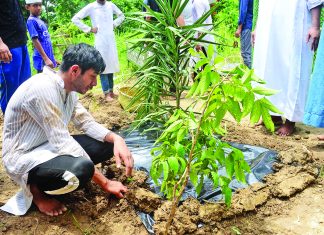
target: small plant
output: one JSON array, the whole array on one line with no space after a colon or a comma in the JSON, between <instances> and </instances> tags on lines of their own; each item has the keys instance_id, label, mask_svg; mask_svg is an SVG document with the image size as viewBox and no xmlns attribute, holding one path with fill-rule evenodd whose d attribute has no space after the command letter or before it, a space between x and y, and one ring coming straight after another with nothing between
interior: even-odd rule
<instances>
[{"instance_id":1,"label":"small plant","mask_svg":"<svg viewBox=\"0 0 324 235\"><path fill-rule=\"evenodd\" d=\"M269 113L270 111L280 113L266 97L276 92L259 86L253 87L251 82L263 83L263 81L255 77L252 70L239 66L225 76L220 76L217 70L210 63L213 59L213 51L210 45L206 56L202 53L198 54L191 49L191 53L202 58L197 63L195 68L197 69L204 65L203 71L199 73L187 96L199 100L203 100L202 112L197 114L192 109L196 102L186 110L176 109L164 126L165 130L156 142L157 147L151 152L154 157L150 174L157 185L161 178L161 190L172 202L172 207L165 231L167 235L178 204L190 178L199 196L206 176L213 182L215 188L219 186L225 198L226 205L230 207L232 192L229 186L234 177L239 181L245 183L245 173L250 172L250 168L244 159L243 152L216 138L215 134L224 135L226 132L221 123L226 113L230 113L238 123L249 114L251 123L257 123L261 116L266 127L273 132L274 126ZM218 172L221 167L225 167L227 173L223 176ZM229 150L229 154L225 154L225 150Z\"/></svg>"}]
</instances>

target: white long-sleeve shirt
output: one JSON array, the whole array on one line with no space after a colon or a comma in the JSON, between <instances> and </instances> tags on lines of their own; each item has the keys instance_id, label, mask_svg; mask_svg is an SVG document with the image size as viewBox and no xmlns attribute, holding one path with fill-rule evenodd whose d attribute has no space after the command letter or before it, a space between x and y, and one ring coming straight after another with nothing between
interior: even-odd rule
<instances>
[{"instance_id":1,"label":"white long-sleeve shirt","mask_svg":"<svg viewBox=\"0 0 324 235\"><path fill-rule=\"evenodd\" d=\"M40 164L61 155L67 154L76 157L89 157L80 145L74 139L70 134L68 130L68 125L71 120L76 127L87 135L93 138L103 142L105 137L110 131L96 122L78 100L77 93L73 92L67 93L64 87L64 80L53 71L45 67L43 73L34 76L22 84L13 95L8 105L4 118L3 142L2 151L2 161L7 172L14 181L21 186L22 190L15 198L11 199L9 204L1 208L7 212L19 215L26 213L30 206L32 201L32 196L27 185L28 173L31 169Z\"/></svg>"}]
</instances>

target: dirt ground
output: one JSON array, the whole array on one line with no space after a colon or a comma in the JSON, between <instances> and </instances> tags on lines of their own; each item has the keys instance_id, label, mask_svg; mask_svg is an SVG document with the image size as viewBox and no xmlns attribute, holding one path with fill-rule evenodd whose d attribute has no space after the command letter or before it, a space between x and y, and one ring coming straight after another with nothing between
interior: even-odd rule
<instances>
[{"instance_id":1,"label":"dirt ground","mask_svg":"<svg viewBox=\"0 0 324 235\"><path fill-rule=\"evenodd\" d=\"M278 151L280 160L274 167L275 173L266 177L266 182L252 185L235 193L231 208L227 210L222 203L206 203L202 205L194 199L189 199L179 207L172 229L172 234L324 234L324 174L323 170L324 156L324 143L317 140L316 135L324 133L324 129L309 128L303 125L298 125L295 136L282 138L268 133L263 127L250 127L246 122L239 125L228 120L224 122L229 134L223 140L261 146ZM58 199L64 201L69 209L64 215L57 217L51 217L41 214L35 207L31 208L25 216L17 217L0 211L0 234L110 234L114 235L125 234L148 234L136 213L136 209L148 212L154 212L156 234L161 234L168 216L169 202L165 202L156 195L147 190L144 182L146 177L143 172L134 172L134 181L128 183L122 170L116 168L114 164L101 167L108 177L120 180L127 184L130 190L124 199L119 200L102 192L95 184L90 184L83 190L77 191ZM111 129L120 129L130 124L133 116L123 110L118 102L107 103L99 96L90 94L81 99L84 105L100 123ZM9 179L1 164L0 169L0 205L4 204L19 188ZM2 118L0 131L2 135Z\"/></svg>"}]
</instances>

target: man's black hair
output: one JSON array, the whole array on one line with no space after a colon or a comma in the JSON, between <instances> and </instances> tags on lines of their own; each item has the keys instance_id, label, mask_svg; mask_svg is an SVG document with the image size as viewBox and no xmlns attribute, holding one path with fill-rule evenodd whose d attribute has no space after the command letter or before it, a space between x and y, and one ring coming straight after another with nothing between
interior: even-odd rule
<instances>
[{"instance_id":1,"label":"man's black hair","mask_svg":"<svg viewBox=\"0 0 324 235\"><path fill-rule=\"evenodd\" d=\"M79 43L81 44L72 45L67 48L64 53L63 56L62 62L60 66L60 71L65 72L69 70L71 66L76 65L78 65L81 69L81 73L84 74L87 70L92 69L98 74L102 73L105 69L106 65L103 59L98 50L97 51L94 47L84 43Z\"/></svg>"}]
</instances>

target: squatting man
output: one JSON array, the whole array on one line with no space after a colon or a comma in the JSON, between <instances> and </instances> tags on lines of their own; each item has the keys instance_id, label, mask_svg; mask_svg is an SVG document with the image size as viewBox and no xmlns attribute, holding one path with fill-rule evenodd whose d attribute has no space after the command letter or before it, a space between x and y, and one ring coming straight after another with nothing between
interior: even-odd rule
<instances>
[{"instance_id":1,"label":"squatting man","mask_svg":"<svg viewBox=\"0 0 324 235\"><path fill-rule=\"evenodd\" d=\"M78 100L78 93L84 94L97 84L97 77L105 68L105 63L99 52L93 47L86 44L71 45L64 53L63 60L58 73L45 66L43 72L32 77L21 85L14 94L9 102L4 120L3 155L3 163L8 174L22 189L4 205L1 209L10 213L21 215L25 214L33 202L41 212L51 216L58 216L68 209L63 204L51 196L69 193L82 187L91 179L105 191L113 194L121 199L128 189L120 182L109 180L94 166L114 156L118 168L123 161L126 168L126 176L131 175L133 166L133 158L123 138L97 123ZM71 120L80 131L86 134L76 135L69 135L68 124Z\"/></svg>"}]
</instances>

